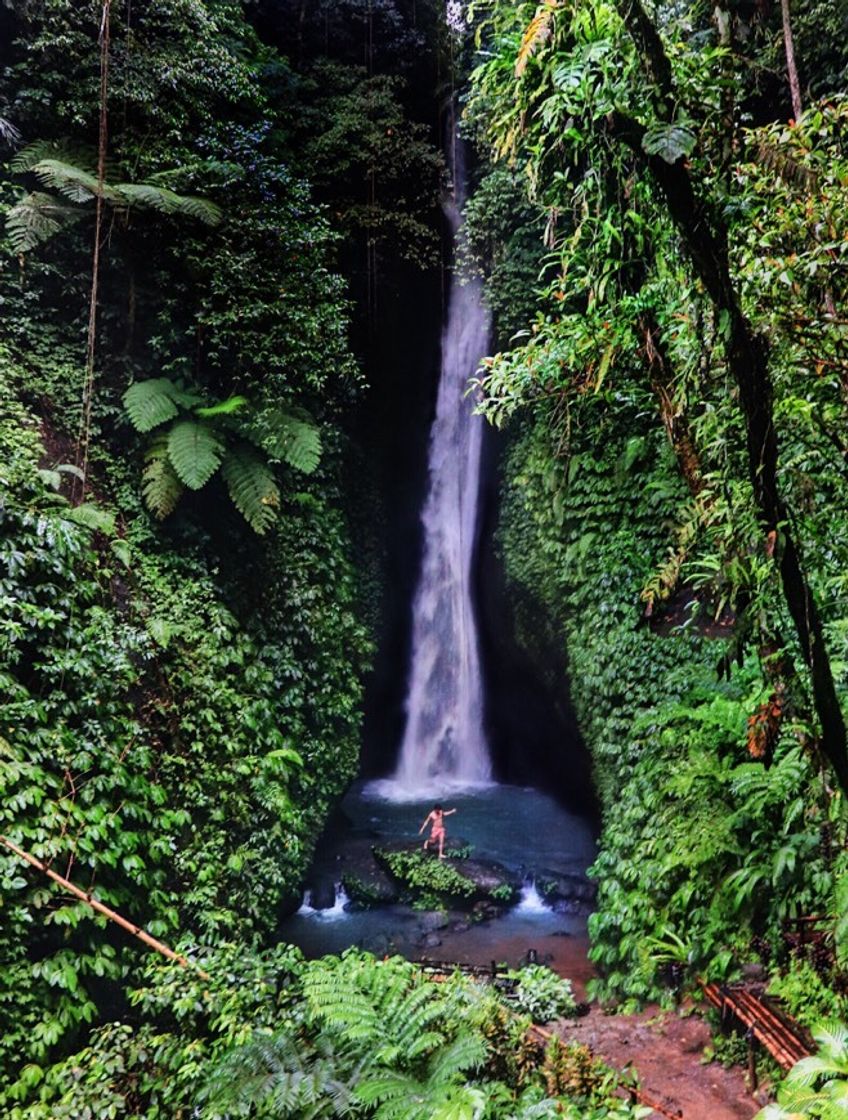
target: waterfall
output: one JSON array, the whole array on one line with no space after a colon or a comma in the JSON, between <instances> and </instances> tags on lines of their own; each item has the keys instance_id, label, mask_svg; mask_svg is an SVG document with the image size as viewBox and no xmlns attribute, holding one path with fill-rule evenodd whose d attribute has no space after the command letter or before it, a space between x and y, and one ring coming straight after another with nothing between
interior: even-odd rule
<instances>
[{"instance_id":1,"label":"waterfall","mask_svg":"<svg viewBox=\"0 0 848 1120\"><path fill-rule=\"evenodd\" d=\"M422 515L424 543L422 565L413 605L412 649L406 701L407 721L393 783L396 796L415 797L462 785L486 782L492 773L483 727L483 698L477 631L471 592L471 571L476 535L483 418L473 415L473 403L466 395L469 380L489 346L490 319L482 298L482 283L476 278L462 284L455 269L451 277L446 322L442 338L441 367L435 418L430 433L428 465L428 491ZM446 212L454 237L460 225L464 175L462 142L453 140L455 194L446 202Z\"/></svg>"},{"instance_id":2,"label":"waterfall","mask_svg":"<svg viewBox=\"0 0 848 1120\"><path fill-rule=\"evenodd\" d=\"M530 914L539 914L550 913L551 909L544 901L537 888L534 879L527 879L523 884L518 904L515 908L517 913Z\"/></svg>"}]
</instances>

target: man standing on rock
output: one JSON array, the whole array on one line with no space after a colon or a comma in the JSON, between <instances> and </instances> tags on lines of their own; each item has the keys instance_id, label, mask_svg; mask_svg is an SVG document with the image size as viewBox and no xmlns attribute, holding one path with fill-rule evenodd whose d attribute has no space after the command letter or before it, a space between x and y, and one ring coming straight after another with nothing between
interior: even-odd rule
<instances>
[{"instance_id":1,"label":"man standing on rock","mask_svg":"<svg viewBox=\"0 0 848 1120\"><path fill-rule=\"evenodd\" d=\"M436 804L433 809L428 815L419 830L419 836L428 824L432 824L429 838L424 842L423 849L427 851L431 843L438 842L439 852L439 858L444 860L444 848L445 834L444 817L456 813L456 809L443 810L442 805Z\"/></svg>"}]
</instances>

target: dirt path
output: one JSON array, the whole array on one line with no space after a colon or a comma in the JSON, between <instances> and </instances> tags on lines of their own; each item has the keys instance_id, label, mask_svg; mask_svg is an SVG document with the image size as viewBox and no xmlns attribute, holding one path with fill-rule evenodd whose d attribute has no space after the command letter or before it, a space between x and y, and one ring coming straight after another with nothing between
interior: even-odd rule
<instances>
[{"instance_id":1,"label":"dirt path","mask_svg":"<svg viewBox=\"0 0 848 1120\"><path fill-rule=\"evenodd\" d=\"M594 1004L588 1015L573 1021L562 1022L560 1032L565 1038L588 1044L594 1053L616 1068L634 1065L645 1093L671 1111L682 1110L684 1120L750 1120L760 1108L747 1091L743 1069L726 1070L717 1063L701 1064L704 1049L710 1042L710 1031L700 1016L658 1012L656 1008L634 1015L606 1015ZM586 999L586 984L595 972L588 958L588 938L585 933L566 936L550 935L536 938L534 945L541 959L561 975L571 979L577 1000ZM494 956L516 967L524 957L528 946L526 938L498 938L496 951L478 945L474 936L443 932L440 951L444 959L486 964Z\"/></svg>"},{"instance_id":2,"label":"dirt path","mask_svg":"<svg viewBox=\"0 0 848 1120\"><path fill-rule=\"evenodd\" d=\"M579 1019L560 1023L558 1033L565 1039L587 1044L595 1054L616 1068L624 1068L629 1062L637 1070L642 1088L647 1095L671 1111L681 1110L684 1120L750 1120L760 1107L747 1092L743 1070L736 1068L726 1070L716 1063L700 1064L703 1051L710 1041L709 1029L698 1014L682 1017L675 1013L659 1012L655 1009L632 1015L606 1015L594 1005L589 1014Z\"/></svg>"}]
</instances>

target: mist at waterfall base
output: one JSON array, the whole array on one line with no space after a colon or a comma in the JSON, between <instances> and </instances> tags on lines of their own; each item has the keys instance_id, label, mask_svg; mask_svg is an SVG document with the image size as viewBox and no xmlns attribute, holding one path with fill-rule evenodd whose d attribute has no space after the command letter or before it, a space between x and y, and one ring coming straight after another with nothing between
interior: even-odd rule
<instances>
[{"instance_id":1,"label":"mist at waterfall base","mask_svg":"<svg viewBox=\"0 0 848 1120\"><path fill-rule=\"evenodd\" d=\"M382 798L379 784L359 781L348 791L319 846L300 910L283 921L279 935L314 957L356 946L379 955L398 953L413 959L444 959L487 966L493 959L517 965L531 947L542 960L550 956L572 972L585 959L587 904L585 900L555 908L543 901L535 885L553 877L585 883L585 870L596 854L591 825L541 791L492 783L444 799L444 807L458 810L446 820L449 844L469 845L472 856L499 863L525 884L517 904L497 917L481 922L471 921L467 913L457 911L440 915L396 903L364 909L345 903L341 879L357 874L362 853L399 841L420 846L419 826L432 807L432 801L401 801Z\"/></svg>"},{"instance_id":2,"label":"mist at waterfall base","mask_svg":"<svg viewBox=\"0 0 848 1120\"><path fill-rule=\"evenodd\" d=\"M374 952L487 964L494 959L514 964L532 948L543 958L561 959L565 944L580 945L577 955L585 962L586 903L592 894L584 873L594 856L593 831L587 820L541 790L494 782L485 718L482 652L478 629L481 509L481 466L484 460L484 421L474 414L466 385L489 346L490 324L479 279L463 282L452 276L442 340L440 378L428 449L427 491L421 515L422 543L419 574L412 602L404 729L394 772L389 777L356 783L347 793L319 845L301 908L284 922L279 933L313 957L355 945ZM413 849L421 844L418 828L436 801L457 812L447 819L450 841L471 850L473 860L498 867L524 886L516 905L486 914L422 912L396 902L367 906L349 904L342 884L374 872L374 850L399 845ZM544 902L534 883L545 879L574 884L574 897L560 898L556 909ZM460 221L461 198L447 201L446 216L454 236ZM454 145L455 177L462 184L462 145Z\"/></svg>"}]
</instances>

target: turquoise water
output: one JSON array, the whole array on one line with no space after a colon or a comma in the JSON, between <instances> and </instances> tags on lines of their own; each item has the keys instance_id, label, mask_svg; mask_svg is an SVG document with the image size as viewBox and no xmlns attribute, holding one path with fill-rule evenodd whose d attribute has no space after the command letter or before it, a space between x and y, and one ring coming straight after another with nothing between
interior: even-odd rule
<instances>
[{"instance_id":1,"label":"turquoise water","mask_svg":"<svg viewBox=\"0 0 848 1120\"><path fill-rule=\"evenodd\" d=\"M402 802L382 796L393 791L389 783L356 783L341 802L341 816L321 842L310 878L311 892L324 909L305 906L281 924L280 935L314 957L356 946L379 954L398 953L413 958L444 959L487 965L492 960L506 960L512 965L529 948L541 949L541 957L555 957L567 939L583 939L588 908L585 902L563 903L557 911L544 905L532 889L533 881L557 875L577 884L576 894L586 894L585 872L595 855L595 841L590 824L540 791L495 784L444 795L442 805L458 811L447 819L448 843L461 841L471 845L473 858L497 861L527 882L521 903L497 918L471 924L464 913L424 913L396 904L361 910L347 908L334 887L356 852L387 841L418 840L418 827L432 807L432 802Z\"/></svg>"}]
</instances>

